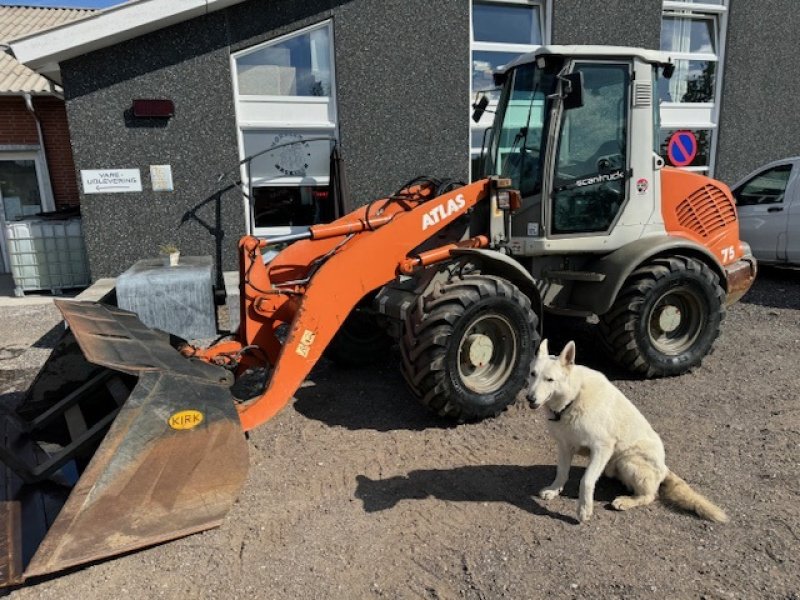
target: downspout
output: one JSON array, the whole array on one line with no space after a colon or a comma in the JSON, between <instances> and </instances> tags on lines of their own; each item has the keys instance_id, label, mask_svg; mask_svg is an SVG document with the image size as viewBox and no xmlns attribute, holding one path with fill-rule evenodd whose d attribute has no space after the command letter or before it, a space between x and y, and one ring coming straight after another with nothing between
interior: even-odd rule
<instances>
[{"instance_id":1,"label":"downspout","mask_svg":"<svg viewBox=\"0 0 800 600\"><path fill-rule=\"evenodd\" d=\"M39 145L43 160L41 162L44 173L44 178L48 189L42 191L46 197L42 200L47 200L47 202L43 202L43 210L55 210L55 200L53 196L53 190L47 158L45 140L43 130L40 119L34 108L32 100L32 95L28 92L24 92L23 96L25 103L27 109L35 121Z\"/></svg>"}]
</instances>

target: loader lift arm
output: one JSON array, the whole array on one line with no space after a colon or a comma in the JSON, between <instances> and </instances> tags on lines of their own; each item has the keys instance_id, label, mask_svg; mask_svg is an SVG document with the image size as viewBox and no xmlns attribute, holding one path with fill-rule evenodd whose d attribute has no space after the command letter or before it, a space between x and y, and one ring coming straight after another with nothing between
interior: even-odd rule
<instances>
[{"instance_id":1,"label":"loader lift arm","mask_svg":"<svg viewBox=\"0 0 800 600\"><path fill-rule=\"evenodd\" d=\"M264 393L237 406L243 429L249 431L270 419L286 405L352 310L364 296L415 268L450 258L451 248L488 246L488 238L479 236L412 256L412 251L488 197L497 180L485 179L435 197L429 186L414 186L398 196L375 202L330 224L310 227L304 238L284 250L268 265L264 264L261 249L275 242L246 236L240 242L241 321L236 338L205 349L187 348L184 353L215 363L234 366L240 371L267 362L275 368ZM275 330L283 323L289 324L289 333L281 345Z\"/></svg>"}]
</instances>

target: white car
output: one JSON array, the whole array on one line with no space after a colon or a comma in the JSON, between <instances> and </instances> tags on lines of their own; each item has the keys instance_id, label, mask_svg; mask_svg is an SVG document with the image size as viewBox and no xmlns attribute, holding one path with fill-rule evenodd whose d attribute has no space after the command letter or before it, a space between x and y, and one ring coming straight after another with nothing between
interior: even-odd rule
<instances>
[{"instance_id":1,"label":"white car","mask_svg":"<svg viewBox=\"0 0 800 600\"><path fill-rule=\"evenodd\" d=\"M753 253L758 261L767 264L787 264L800 265L800 156L773 162L759 168L732 187L732 192L736 201L740 224L740 238L750 244Z\"/></svg>"}]
</instances>

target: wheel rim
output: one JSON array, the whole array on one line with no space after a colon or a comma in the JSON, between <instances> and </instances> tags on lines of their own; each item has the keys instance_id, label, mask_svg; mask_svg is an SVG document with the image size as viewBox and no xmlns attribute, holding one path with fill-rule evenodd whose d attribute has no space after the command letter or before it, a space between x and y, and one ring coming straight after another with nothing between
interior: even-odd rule
<instances>
[{"instance_id":1,"label":"wheel rim","mask_svg":"<svg viewBox=\"0 0 800 600\"><path fill-rule=\"evenodd\" d=\"M518 340L516 331L509 320L501 314L488 314L477 317L466 329L459 344L458 353L458 369L460 377L465 386L474 392L480 394L492 393L504 385L512 372L518 356Z\"/></svg>"},{"instance_id":2,"label":"wheel rim","mask_svg":"<svg viewBox=\"0 0 800 600\"><path fill-rule=\"evenodd\" d=\"M653 345L659 352L669 355L678 355L688 350L696 341L700 335L704 318L704 304L701 297L696 290L687 286L679 286L664 293L654 304L648 320L648 334Z\"/></svg>"}]
</instances>

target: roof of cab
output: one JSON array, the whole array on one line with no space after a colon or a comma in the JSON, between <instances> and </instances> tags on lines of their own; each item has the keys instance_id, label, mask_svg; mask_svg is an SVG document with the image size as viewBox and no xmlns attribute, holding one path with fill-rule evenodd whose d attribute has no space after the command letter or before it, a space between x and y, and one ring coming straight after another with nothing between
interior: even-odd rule
<instances>
[{"instance_id":1,"label":"roof of cab","mask_svg":"<svg viewBox=\"0 0 800 600\"><path fill-rule=\"evenodd\" d=\"M515 67L535 61L538 56L564 56L580 58L638 58L646 62L656 64L662 64L671 62L670 55L664 52L633 47L592 45L544 45L534 51L520 56L510 62L499 69L500 74Z\"/></svg>"}]
</instances>

